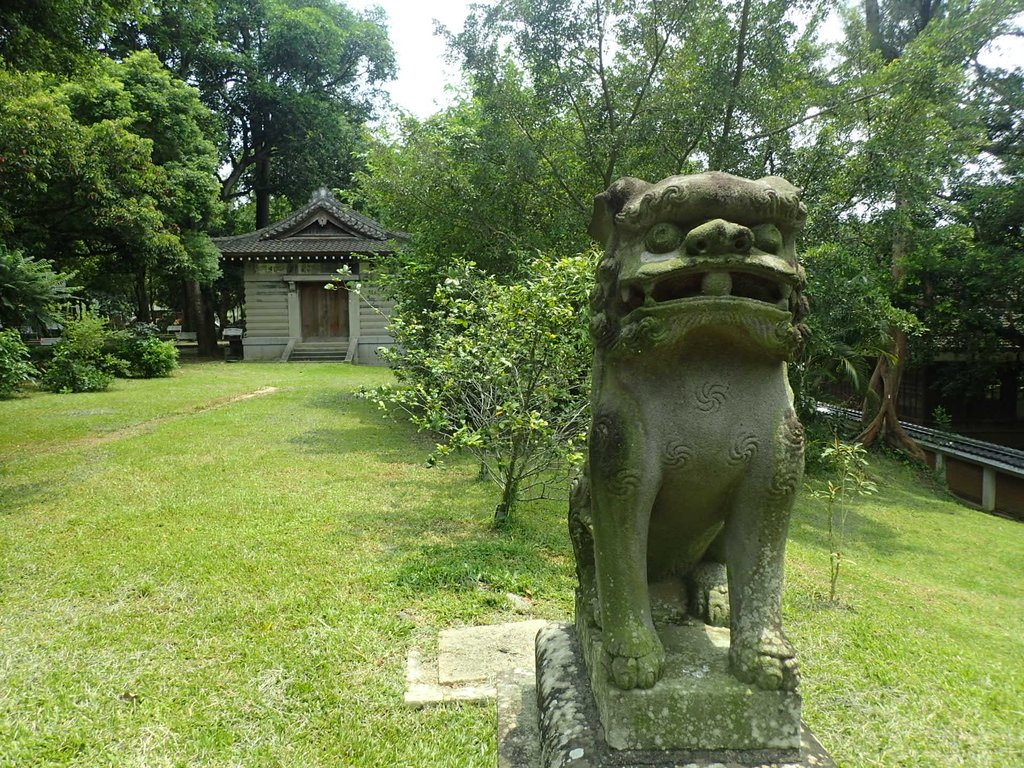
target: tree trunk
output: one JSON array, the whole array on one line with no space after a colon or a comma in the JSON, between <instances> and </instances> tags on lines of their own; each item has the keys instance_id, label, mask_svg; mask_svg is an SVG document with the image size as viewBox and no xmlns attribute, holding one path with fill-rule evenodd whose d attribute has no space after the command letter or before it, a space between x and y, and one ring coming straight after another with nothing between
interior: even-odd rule
<instances>
[{"instance_id":1,"label":"tree trunk","mask_svg":"<svg viewBox=\"0 0 1024 768\"><path fill-rule=\"evenodd\" d=\"M229 324L228 314L231 307L229 305L231 298L229 291L218 291L216 295L216 305L215 310L218 321L219 320L221 329L227 328Z\"/></svg>"},{"instance_id":2,"label":"tree trunk","mask_svg":"<svg viewBox=\"0 0 1024 768\"><path fill-rule=\"evenodd\" d=\"M882 441L918 460L925 461L925 456L922 450L906 432L899 421L897 400L902 379L907 350L907 333L901 329L894 329L891 333L891 355L884 354L879 356L864 403L864 415L865 427L856 440L867 447ZM878 398L877 406L871 403L873 393ZM872 407L878 407L873 416L869 417Z\"/></svg>"},{"instance_id":3,"label":"tree trunk","mask_svg":"<svg viewBox=\"0 0 1024 768\"><path fill-rule=\"evenodd\" d=\"M270 166L269 157L262 153L255 163L255 182L254 187L256 222L256 229L260 229L269 225L270 221Z\"/></svg>"},{"instance_id":4,"label":"tree trunk","mask_svg":"<svg viewBox=\"0 0 1024 768\"><path fill-rule=\"evenodd\" d=\"M186 280L186 287L188 302L188 318L197 338L198 354L203 357L213 357L219 355L219 348L217 344L216 331L213 321L213 316L209 309L209 303L205 296L203 287L196 280Z\"/></svg>"},{"instance_id":5,"label":"tree trunk","mask_svg":"<svg viewBox=\"0 0 1024 768\"><path fill-rule=\"evenodd\" d=\"M218 335L215 320L215 298L211 286L200 285L200 297L202 312L197 334L198 351L201 356L208 357L220 357L221 351L218 342Z\"/></svg>"},{"instance_id":6,"label":"tree trunk","mask_svg":"<svg viewBox=\"0 0 1024 768\"><path fill-rule=\"evenodd\" d=\"M152 323L152 314L147 285L147 273L145 265L141 265L136 269L134 290L136 302L135 318L136 322L143 323Z\"/></svg>"},{"instance_id":7,"label":"tree trunk","mask_svg":"<svg viewBox=\"0 0 1024 768\"><path fill-rule=\"evenodd\" d=\"M746 47L749 26L750 0L744 0L741 10L734 71L724 118L722 133L713 157L709 165L711 170L721 170L727 145L732 128L737 99L738 90L741 83L745 67Z\"/></svg>"},{"instance_id":8,"label":"tree trunk","mask_svg":"<svg viewBox=\"0 0 1024 768\"><path fill-rule=\"evenodd\" d=\"M523 440L517 435L513 437L508 466L501 471L502 479L502 497L495 509L494 524L499 527L507 524L518 501L523 449Z\"/></svg>"},{"instance_id":9,"label":"tree trunk","mask_svg":"<svg viewBox=\"0 0 1024 768\"><path fill-rule=\"evenodd\" d=\"M863 420L865 427L857 439L867 448L880 440L918 460L925 461L925 456L922 450L903 428L899 421L898 398L907 356L908 340L906 330L894 326L889 332L890 337L888 354L882 354L877 359L864 402ZM898 214L893 239L891 268L892 284L896 288L901 284L909 237L906 224ZM870 417L872 393L877 397L877 411ZM901 215L906 206L905 201L899 199L896 204L897 213Z\"/></svg>"},{"instance_id":10,"label":"tree trunk","mask_svg":"<svg viewBox=\"0 0 1024 768\"><path fill-rule=\"evenodd\" d=\"M267 143L267 124L270 118L264 114L258 117L253 136L254 158L254 178L253 191L255 200L256 230L270 225L270 149Z\"/></svg>"},{"instance_id":11,"label":"tree trunk","mask_svg":"<svg viewBox=\"0 0 1024 768\"><path fill-rule=\"evenodd\" d=\"M864 4L865 24L868 34L870 47L885 56L885 49L881 29L881 21L880 10L878 0L865 0Z\"/></svg>"},{"instance_id":12,"label":"tree trunk","mask_svg":"<svg viewBox=\"0 0 1024 768\"><path fill-rule=\"evenodd\" d=\"M495 526L500 527L506 525L509 521L517 501L519 480L510 474L505 477L505 483L502 490L502 497L495 509L494 522Z\"/></svg>"}]
</instances>

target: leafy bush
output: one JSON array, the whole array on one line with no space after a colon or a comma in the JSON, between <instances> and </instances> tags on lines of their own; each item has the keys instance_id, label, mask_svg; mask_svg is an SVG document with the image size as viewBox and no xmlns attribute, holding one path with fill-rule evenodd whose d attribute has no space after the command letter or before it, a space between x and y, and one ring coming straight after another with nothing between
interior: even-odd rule
<instances>
[{"instance_id":1,"label":"leafy bush","mask_svg":"<svg viewBox=\"0 0 1024 768\"><path fill-rule=\"evenodd\" d=\"M495 510L495 522L505 523L519 502L542 496L551 478L581 462L589 412L589 380L592 355L587 324L587 299L592 284L595 258L592 254L554 260L540 258L530 263L526 279L506 286L467 262L453 269L436 289L432 308L396 312L391 321L397 347L388 354L402 387L375 390L377 402L403 409L417 426L441 436L436 456L463 449L480 461L482 473L501 487L501 499Z\"/></svg>"},{"instance_id":2,"label":"leafy bush","mask_svg":"<svg viewBox=\"0 0 1024 768\"><path fill-rule=\"evenodd\" d=\"M99 368L95 365L57 352L41 378L40 383L43 388L51 392L64 393L102 391L106 390L114 379L113 375Z\"/></svg>"},{"instance_id":3,"label":"leafy bush","mask_svg":"<svg viewBox=\"0 0 1024 768\"><path fill-rule=\"evenodd\" d=\"M35 370L29 362L30 353L17 331L12 329L0 330L0 397L8 397L12 394L24 383L33 378Z\"/></svg>"},{"instance_id":4,"label":"leafy bush","mask_svg":"<svg viewBox=\"0 0 1024 768\"><path fill-rule=\"evenodd\" d=\"M126 363L125 374L133 378L150 378L168 376L178 365L179 352L173 343L161 340L155 336L155 329L150 326L139 325L132 332L119 335L116 351L117 356Z\"/></svg>"},{"instance_id":5,"label":"leafy bush","mask_svg":"<svg viewBox=\"0 0 1024 768\"><path fill-rule=\"evenodd\" d=\"M48 391L65 393L74 392L102 391L109 387L115 374L123 374L127 368L127 363L109 351L115 346L118 336L108 328L106 320L92 313L84 313L80 319L65 320L61 341L55 346L52 359L40 379L41 386Z\"/></svg>"},{"instance_id":6,"label":"leafy bush","mask_svg":"<svg viewBox=\"0 0 1024 768\"><path fill-rule=\"evenodd\" d=\"M891 329L895 327L912 333L920 330L920 325L912 314L895 306L889 294L891 279L888 266L879 264L860 251L839 245L825 245L808 250L803 259L808 275L810 313L806 319L810 334L798 360L790 368L791 382L796 394L797 410L805 424L818 417L815 411L818 400L832 401L836 387L846 383L859 398L863 397L871 369L879 355L887 354Z\"/></svg>"},{"instance_id":7,"label":"leafy bush","mask_svg":"<svg viewBox=\"0 0 1024 768\"><path fill-rule=\"evenodd\" d=\"M55 348L55 355L61 355L92 364L101 369L112 373L123 368L123 363L111 354L116 342L117 333L108 328L107 319L86 311L79 319L65 319L61 340Z\"/></svg>"}]
</instances>

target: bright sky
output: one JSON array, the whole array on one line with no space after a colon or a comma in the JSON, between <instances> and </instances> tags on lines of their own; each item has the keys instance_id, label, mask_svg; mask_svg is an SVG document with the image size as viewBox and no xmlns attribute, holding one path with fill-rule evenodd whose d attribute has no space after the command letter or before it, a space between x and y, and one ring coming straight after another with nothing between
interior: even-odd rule
<instances>
[{"instance_id":1,"label":"bright sky","mask_svg":"<svg viewBox=\"0 0 1024 768\"><path fill-rule=\"evenodd\" d=\"M457 71L444 62L445 47L442 40L433 33L435 19L454 32L460 31L472 0L348 0L349 6L359 11L375 4L383 7L388 16L388 25L392 42L397 54L398 78L386 87L396 104L419 117L425 117L444 107L449 101L444 88L450 84L459 84ZM1016 38L1002 40L1000 45L983 55L982 60L984 64L997 64L1009 68L1024 68L1024 40ZM833 16L828 26L836 27L826 31L826 38L835 38L840 34L837 18Z\"/></svg>"},{"instance_id":2,"label":"bright sky","mask_svg":"<svg viewBox=\"0 0 1024 768\"><path fill-rule=\"evenodd\" d=\"M426 117L449 103L444 91L446 85L459 83L457 72L444 62L445 47L442 39L434 35L434 19L453 31L461 31L471 0L348 0L348 6L360 10L376 5L382 6L387 14L390 37L397 56L398 78L386 87L396 104L419 117Z\"/></svg>"}]
</instances>

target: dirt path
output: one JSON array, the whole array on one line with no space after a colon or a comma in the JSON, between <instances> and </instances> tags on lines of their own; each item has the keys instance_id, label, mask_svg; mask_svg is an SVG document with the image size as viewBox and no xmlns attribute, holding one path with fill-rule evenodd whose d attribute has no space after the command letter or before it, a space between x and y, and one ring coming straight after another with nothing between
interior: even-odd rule
<instances>
[{"instance_id":1,"label":"dirt path","mask_svg":"<svg viewBox=\"0 0 1024 768\"><path fill-rule=\"evenodd\" d=\"M275 393L281 390L277 387L265 386L246 393L218 398L155 418L144 421L113 431L95 435L90 435L58 443L46 444L19 449L15 453L0 457L4 461L20 458L59 454L80 448L99 446L149 433L165 423L224 407L238 402Z\"/></svg>"}]
</instances>

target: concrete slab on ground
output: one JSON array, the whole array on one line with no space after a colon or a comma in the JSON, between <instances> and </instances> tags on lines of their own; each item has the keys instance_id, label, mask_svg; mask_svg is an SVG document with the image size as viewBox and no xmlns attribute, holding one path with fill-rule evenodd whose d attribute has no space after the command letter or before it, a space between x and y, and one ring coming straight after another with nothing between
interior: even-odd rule
<instances>
[{"instance_id":1,"label":"concrete slab on ground","mask_svg":"<svg viewBox=\"0 0 1024 768\"><path fill-rule=\"evenodd\" d=\"M420 649L412 649L407 658L407 687L404 701L411 706L419 707L454 701L481 701L496 698L498 684L515 680L532 682L535 675L535 640L537 633L550 623L542 619L504 624L446 630L439 634L437 661L427 658Z\"/></svg>"}]
</instances>

